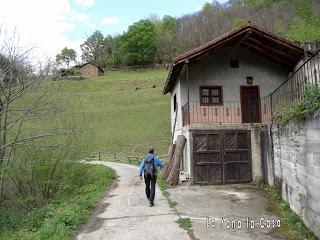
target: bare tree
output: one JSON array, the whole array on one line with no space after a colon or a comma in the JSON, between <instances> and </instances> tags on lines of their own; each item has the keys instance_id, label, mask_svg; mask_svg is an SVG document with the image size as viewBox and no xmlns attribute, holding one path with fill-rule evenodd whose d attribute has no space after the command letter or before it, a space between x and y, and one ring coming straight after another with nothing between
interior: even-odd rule
<instances>
[{"instance_id":1,"label":"bare tree","mask_svg":"<svg viewBox=\"0 0 320 240\"><path fill-rule=\"evenodd\" d=\"M192 14L185 15L177 19L177 23L175 35L177 47L176 55L197 47L231 30L236 27L249 21L270 31L275 33L279 33L293 20L295 16L293 3L274 3L270 5L265 5L257 6L244 4L244 1L234 1L230 0L227 4L222 5L217 2L207 3L204 6L202 10ZM314 3L316 12L318 8L319 8Z\"/></svg>"},{"instance_id":2,"label":"bare tree","mask_svg":"<svg viewBox=\"0 0 320 240\"><path fill-rule=\"evenodd\" d=\"M58 185L53 183L57 178L61 178L57 171L62 172L63 168L59 164L61 160L66 158L70 149L70 144L76 132L76 127L72 126L61 126L57 124L53 127L46 129L32 129L26 124L39 119L49 116L53 117L55 114L53 105L49 106L47 95L51 87L40 87L52 72L53 61L49 60L44 64L36 64L28 59L31 49L25 49L18 47L19 39L16 33L9 35L4 31L0 29L0 36L2 40L0 47L0 208L4 195L4 189L13 196L17 193L23 197L35 195L37 190L44 198L50 198ZM35 177L35 173L46 178L42 181L31 182ZM37 164L45 164L46 167L41 169L42 173L35 171L39 168ZM50 154L48 149L56 149Z\"/></svg>"}]
</instances>

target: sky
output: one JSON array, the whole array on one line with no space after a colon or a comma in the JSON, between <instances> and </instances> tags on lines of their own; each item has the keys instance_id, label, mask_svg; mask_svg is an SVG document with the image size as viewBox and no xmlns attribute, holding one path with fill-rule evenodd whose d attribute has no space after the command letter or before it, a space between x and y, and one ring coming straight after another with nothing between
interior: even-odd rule
<instances>
[{"instance_id":1,"label":"sky","mask_svg":"<svg viewBox=\"0 0 320 240\"><path fill-rule=\"evenodd\" d=\"M61 51L64 47L72 48L76 50L79 56L81 55L80 45L96 30L100 31L105 35L109 34L113 35L120 34L128 28L131 24L156 13L160 18L166 15L177 17L200 10L205 3L212 1L204 0L0 0L0 42L4 35L11 36L15 31L19 38L19 45L26 48L34 48L32 56L41 60L48 57L54 59L55 55ZM226 2L226 0L219 0L220 4Z\"/></svg>"}]
</instances>

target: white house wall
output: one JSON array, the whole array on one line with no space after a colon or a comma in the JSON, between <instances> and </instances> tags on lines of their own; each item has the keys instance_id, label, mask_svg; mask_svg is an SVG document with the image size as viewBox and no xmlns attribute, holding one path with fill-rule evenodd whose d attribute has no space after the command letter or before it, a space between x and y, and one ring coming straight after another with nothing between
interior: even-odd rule
<instances>
[{"instance_id":1,"label":"white house wall","mask_svg":"<svg viewBox=\"0 0 320 240\"><path fill-rule=\"evenodd\" d=\"M180 94L181 95L180 85L180 81L178 79L172 92L171 93L171 134L174 130L174 136L173 141L175 142L177 138L177 136L181 134L182 122L181 100ZM177 105L177 110L176 108L177 114L174 110L174 96L176 93Z\"/></svg>"},{"instance_id":2,"label":"white house wall","mask_svg":"<svg viewBox=\"0 0 320 240\"><path fill-rule=\"evenodd\" d=\"M190 102L199 102L199 86L214 85L223 86L223 96L224 102L229 101L240 101L240 85L247 85L247 77L253 77L253 86L259 85L260 89L260 97L264 97L268 95L283 83L287 79L289 71L284 67L254 53L248 49L242 48L232 48L210 57L203 61L198 63L190 64L189 69L189 78ZM187 104L187 93L186 74L180 74L180 79L181 101L182 105ZM230 68L230 59L239 59L239 68Z\"/></svg>"},{"instance_id":3,"label":"white house wall","mask_svg":"<svg viewBox=\"0 0 320 240\"><path fill-rule=\"evenodd\" d=\"M223 96L224 102L229 101L240 101L240 85L247 85L247 77L253 77L253 85L260 87L260 97L267 96L283 83L288 78L289 70L284 67L254 53L248 49L240 48L234 48L223 51L219 54L212 56L201 62L194 64L190 64L189 69L189 78L190 100L199 103L200 99L199 92L199 86L215 85L219 86L223 86ZM183 159L183 170L192 175L191 162L192 141L188 126L182 128L182 108L187 102L187 93L186 68L184 67L177 80L174 88L171 94L171 129L173 132L175 117L175 113L173 109L173 97L175 93L177 97L177 120L175 129L174 142L179 134L183 135L187 138ZM239 59L239 68L230 68L230 59Z\"/></svg>"}]
</instances>

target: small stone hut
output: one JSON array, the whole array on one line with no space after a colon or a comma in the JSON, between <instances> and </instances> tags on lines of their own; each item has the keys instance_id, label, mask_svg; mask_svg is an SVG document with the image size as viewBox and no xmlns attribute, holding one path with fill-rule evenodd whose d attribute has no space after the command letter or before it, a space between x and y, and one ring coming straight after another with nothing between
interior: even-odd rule
<instances>
[{"instance_id":1,"label":"small stone hut","mask_svg":"<svg viewBox=\"0 0 320 240\"><path fill-rule=\"evenodd\" d=\"M104 75L104 70L100 67L92 63L89 62L79 66L80 68L80 72L82 76L100 76Z\"/></svg>"}]
</instances>

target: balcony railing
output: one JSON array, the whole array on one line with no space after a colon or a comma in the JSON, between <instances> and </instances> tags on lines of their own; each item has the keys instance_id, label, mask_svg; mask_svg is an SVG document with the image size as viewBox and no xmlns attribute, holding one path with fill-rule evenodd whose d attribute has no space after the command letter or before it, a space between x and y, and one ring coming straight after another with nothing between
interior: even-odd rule
<instances>
[{"instance_id":1,"label":"balcony railing","mask_svg":"<svg viewBox=\"0 0 320 240\"><path fill-rule=\"evenodd\" d=\"M182 108L183 122L183 126L200 123L212 123L225 124L256 123L266 123L271 121L271 115L270 96L268 96L259 100L245 105L244 109L242 109L240 101L229 101L225 102L221 105L202 105L197 102L192 102L185 104ZM242 115L246 114L245 119Z\"/></svg>"},{"instance_id":2,"label":"balcony railing","mask_svg":"<svg viewBox=\"0 0 320 240\"><path fill-rule=\"evenodd\" d=\"M320 87L320 48L300 66L288 79L271 94L257 101L250 103L246 102L242 108L240 101L233 101L225 102L221 105L217 106L204 106L196 102L192 102L188 103L182 107L183 122L183 126L198 123L246 123L250 122L271 123L273 117L283 114L284 110L290 107L298 101L304 100L306 97L310 88L315 87Z\"/></svg>"},{"instance_id":3,"label":"balcony railing","mask_svg":"<svg viewBox=\"0 0 320 240\"><path fill-rule=\"evenodd\" d=\"M320 49L316 52L303 64L280 86L271 94L272 104L272 108L273 116L281 115L284 110L290 107L297 101L303 100L307 96L308 90L312 87L320 87Z\"/></svg>"}]
</instances>

